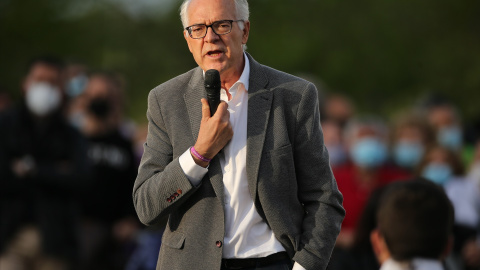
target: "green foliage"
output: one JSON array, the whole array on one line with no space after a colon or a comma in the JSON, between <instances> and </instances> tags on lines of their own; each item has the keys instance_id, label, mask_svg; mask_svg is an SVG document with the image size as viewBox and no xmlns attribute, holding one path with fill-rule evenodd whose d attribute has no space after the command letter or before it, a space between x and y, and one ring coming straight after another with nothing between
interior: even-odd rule
<instances>
[{"instance_id":1,"label":"green foliage","mask_svg":"<svg viewBox=\"0 0 480 270\"><path fill-rule=\"evenodd\" d=\"M480 24L480 0L426 0L422 1L378 0L355 1L349 0L300 1L282 0L251 0L251 29L248 50L257 60L269 66L295 74L305 74L322 81L333 91L339 91L350 95L361 111L390 115L397 109L411 105L414 100L427 91L438 91L453 100L460 108L466 120L480 116L480 108L472 103L480 98L480 37L478 31ZM173 9L161 10L159 5L158 15L132 16L112 0L92 1L2 0L0 4L0 84L12 92L18 92L18 86L26 63L31 57L49 52L70 59L81 60L94 69L111 69L121 73L126 77L129 103L129 115L137 121L145 122L146 98L149 90L163 82L194 67L195 63L189 52L183 37L178 12L179 0Z\"/></svg>"}]
</instances>

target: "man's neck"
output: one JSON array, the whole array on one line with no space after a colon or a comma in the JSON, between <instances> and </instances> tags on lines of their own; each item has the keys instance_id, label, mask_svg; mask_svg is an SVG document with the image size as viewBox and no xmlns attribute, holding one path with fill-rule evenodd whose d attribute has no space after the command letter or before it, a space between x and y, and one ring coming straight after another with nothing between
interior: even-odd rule
<instances>
[{"instance_id":1,"label":"man's neck","mask_svg":"<svg viewBox=\"0 0 480 270\"><path fill-rule=\"evenodd\" d=\"M244 69L245 65L245 56L242 56L242 61L238 64L236 68L235 68L230 71L226 71L220 74L221 82L221 87L226 90L228 91L240 78Z\"/></svg>"}]
</instances>

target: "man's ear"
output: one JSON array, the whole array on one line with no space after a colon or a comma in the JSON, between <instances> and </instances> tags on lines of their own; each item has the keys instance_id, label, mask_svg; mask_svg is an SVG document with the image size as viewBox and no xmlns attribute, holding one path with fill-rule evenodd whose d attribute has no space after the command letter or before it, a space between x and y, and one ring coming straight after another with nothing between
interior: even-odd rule
<instances>
[{"instance_id":1,"label":"man's ear","mask_svg":"<svg viewBox=\"0 0 480 270\"><path fill-rule=\"evenodd\" d=\"M248 40L250 27L250 23L249 21L245 21L244 24L243 34L242 39L242 44L246 44Z\"/></svg>"},{"instance_id":2,"label":"man's ear","mask_svg":"<svg viewBox=\"0 0 480 270\"><path fill-rule=\"evenodd\" d=\"M374 229L370 234L370 239L372 246L373 251L376 257L380 264L380 265L390 258L390 253L386 244L385 240L378 229Z\"/></svg>"}]
</instances>

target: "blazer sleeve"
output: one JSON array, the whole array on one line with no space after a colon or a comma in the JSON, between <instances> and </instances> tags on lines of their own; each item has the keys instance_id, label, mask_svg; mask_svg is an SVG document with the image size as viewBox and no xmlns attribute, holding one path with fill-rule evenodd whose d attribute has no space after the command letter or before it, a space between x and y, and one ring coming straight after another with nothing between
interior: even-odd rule
<instances>
[{"instance_id":1,"label":"blazer sleeve","mask_svg":"<svg viewBox=\"0 0 480 270\"><path fill-rule=\"evenodd\" d=\"M342 204L343 198L338 188L329 163L328 153L324 144L320 121L320 116L317 93L315 86L309 82L300 102L297 113L296 133L294 144L294 157L298 188L298 198L304 206L305 214L303 222L299 248L293 259L307 269L326 269L345 214Z\"/></svg>"},{"instance_id":2,"label":"blazer sleeve","mask_svg":"<svg viewBox=\"0 0 480 270\"><path fill-rule=\"evenodd\" d=\"M173 209L185 201L191 191L195 189L187 178L180 165L178 157L173 158L173 149L165 123L162 117L162 109L159 105L157 94L158 89L154 89L149 93L147 114L148 124L148 133L146 142L144 145L144 152L139 167L137 177L134 184L133 195L134 206L140 221L147 225L153 225L163 221Z\"/></svg>"}]
</instances>

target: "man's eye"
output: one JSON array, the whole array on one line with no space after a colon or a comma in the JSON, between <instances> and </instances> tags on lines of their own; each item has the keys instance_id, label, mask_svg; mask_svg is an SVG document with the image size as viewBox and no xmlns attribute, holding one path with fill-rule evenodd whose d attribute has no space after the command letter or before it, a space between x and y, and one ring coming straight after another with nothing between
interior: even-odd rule
<instances>
[{"instance_id":1,"label":"man's eye","mask_svg":"<svg viewBox=\"0 0 480 270\"><path fill-rule=\"evenodd\" d=\"M204 29L203 28L202 26L193 26L195 27L191 27L191 31L194 32L200 32Z\"/></svg>"}]
</instances>

